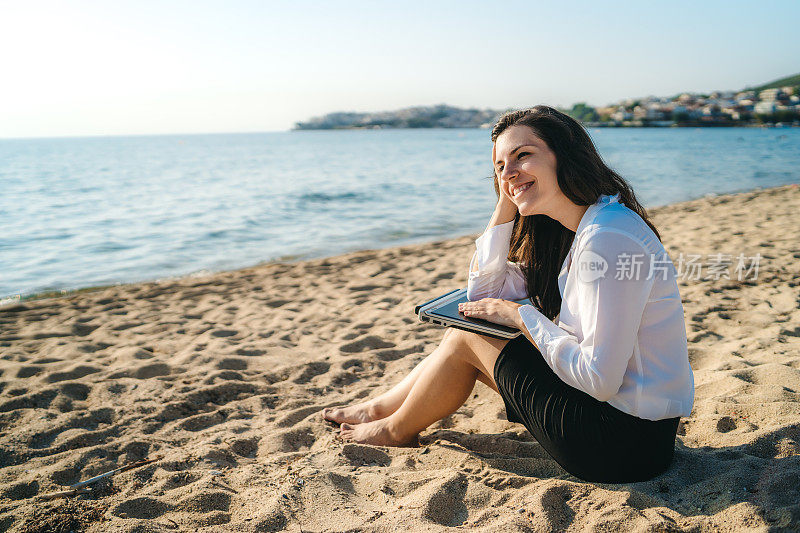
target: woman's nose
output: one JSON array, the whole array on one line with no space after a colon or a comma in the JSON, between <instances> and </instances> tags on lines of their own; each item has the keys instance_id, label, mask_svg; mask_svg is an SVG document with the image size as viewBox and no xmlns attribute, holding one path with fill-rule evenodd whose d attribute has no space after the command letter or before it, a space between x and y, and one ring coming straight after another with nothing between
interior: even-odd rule
<instances>
[{"instance_id":1,"label":"woman's nose","mask_svg":"<svg viewBox=\"0 0 800 533\"><path fill-rule=\"evenodd\" d=\"M516 170L513 166L509 166L504 168L502 172L500 178L508 182L517 176L518 172Z\"/></svg>"}]
</instances>

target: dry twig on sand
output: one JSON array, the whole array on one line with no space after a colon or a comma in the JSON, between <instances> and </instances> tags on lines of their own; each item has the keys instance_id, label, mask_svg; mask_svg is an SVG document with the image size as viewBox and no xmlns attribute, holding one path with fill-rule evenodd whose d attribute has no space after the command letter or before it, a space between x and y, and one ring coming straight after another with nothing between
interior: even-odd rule
<instances>
[{"instance_id":1,"label":"dry twig on sand","mask_svg":"<svg viewBox=\"0 0 800 533\"><path fill-rule=\"evenodd\" d=\"M91 493L91 489L87 486L119 473L152 463L161 459L161 455L150 459L146 459L126 464L118 468L93 477L87 480L76 483L70 486L68 490L42 495L38 497L41 500L48 500L60 498L64 498L78 495Z\"/></svg>"},{"instance_id":2,"label":"dry twig on sand","mask_svg":"<svg viewBox=\"0 0 800 533\"><path fill-rule=\"evenodd\" d=\"M79 482L70 486L71 489L78 489L94 483L103 479L114 475L114 474L126 471L146 465L161 459L161 455L151 459L145 459L131 463L81 482Z\"/></svg>"}]
</instances>

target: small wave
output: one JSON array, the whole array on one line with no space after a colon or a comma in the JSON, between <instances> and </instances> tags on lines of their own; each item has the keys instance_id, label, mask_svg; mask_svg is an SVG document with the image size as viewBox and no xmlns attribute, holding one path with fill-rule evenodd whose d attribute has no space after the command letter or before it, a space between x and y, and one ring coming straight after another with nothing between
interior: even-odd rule
<instances>
[{"instance_id":1,"label":"small wave","mask_svg":"<svg viewBox=\"0 0 800 533\"><path fill-rule=\"evenodd\" d=\"M776 170L770 171L766 171L758 170L753 173L753 177L756 179L777 178L788 178L792 177L792 171L780 171Z\"/></svg>"},{"instance_id":2,"label":"small wave","mask_svg":"<svg viewBox=\"0 0 800 533\"><path fill-rule=\"evenodd\" d=\"M132 243L128 242L112 241L107 241L94 245L91 249L92 253L96 253L101 254L111 252L115 252L132 249L136 247L136 245Z\"/></svg>"},{"instance_id":3,"label":"small wave","mask_svg":"<svg viewBox=\"0 0 800 533\"><path fill-rule=\"evenodd\" d=\"M381 239L387 241L392 241L398 239L402 239L412 237L415 235L411 232L406 230L393 230L387 232L380 236Z\"/></svg>"},{"instance_id":4,"label":"small wave","mask_svg":"<svg viewBox=\"0 0 800 533\"><path fill-rule=\"evenodd\" d=\"M316 192L312 193L306 193L300 196L298 200L305 202L324 202L345 201L356 200L361 201L369 199L369 196L363 193L355 192L329 193Z\"/></svg>"}]
</instances>

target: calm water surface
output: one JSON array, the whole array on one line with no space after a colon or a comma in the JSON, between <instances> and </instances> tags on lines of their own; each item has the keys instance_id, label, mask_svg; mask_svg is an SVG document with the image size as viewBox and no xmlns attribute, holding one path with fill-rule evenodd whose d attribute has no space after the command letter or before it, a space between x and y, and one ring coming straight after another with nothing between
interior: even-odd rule
<instances>
[{"instance_id":1,"label":"calm water surface","mask_svg":"<svg viewBox=\"0 0 800 533\"><path fill-rule=\"evenodd\" d=\"M276 259L290 260L330 255L352 250L427 241L483 231L495 203L491 179L489 130L387 130L383 131L315 131L244 134L0 140L0 297L183 275L199 271L231 269ZM629 180L646 207L704 196L798 182L800 163L800 129L596 129L590 131L605 161Z\"/></svg>"}]
</instances>

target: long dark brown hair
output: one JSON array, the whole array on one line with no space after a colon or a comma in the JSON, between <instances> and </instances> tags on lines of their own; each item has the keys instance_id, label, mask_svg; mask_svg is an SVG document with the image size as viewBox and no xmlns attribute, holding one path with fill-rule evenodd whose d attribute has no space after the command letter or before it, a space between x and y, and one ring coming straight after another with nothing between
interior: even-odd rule
<instances>
[{"instance_id":1,"label":"long dark brown hair","mask_svg":"<svg viewBox=\"0 0 800 533\"><path fill-rule=\"evenodd\" d=\"M495 142L500 134L511 126L525 125L547 144L556 156L557 183L562 193L576 205L587 206L595 204L601 195L620 194L620 202L638 214L661 240L660 234L648 218L646 211L638 201L631 187L626 180L604 163L589 135L580 123L571 117L551 107L539 105L529 109L506 113L498 121L491 132L491 141ZM518 211L515 216L508 260L520 262L525 275L527 291L533 305L552 321L559 312L562 300L557 283L558 274L576 234L548 215L521 216ZM493 178L494 188L499 200L501 194L496 172Z\"/></svg>"}]
</instances>

